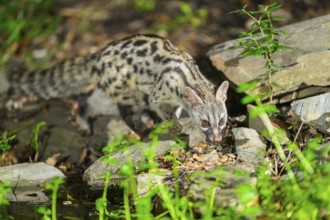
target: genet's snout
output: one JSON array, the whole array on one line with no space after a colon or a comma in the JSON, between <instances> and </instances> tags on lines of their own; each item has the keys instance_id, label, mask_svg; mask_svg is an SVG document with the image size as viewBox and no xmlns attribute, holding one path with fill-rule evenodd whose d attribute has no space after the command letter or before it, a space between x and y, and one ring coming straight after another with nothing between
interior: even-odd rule
<instances>
[{"instance_id":1,"label":"genet's snout","mask_svg":"<svg viewBox=\"0 0 330 220\"><path fill-rule=\"evenodd\" d=\"M220 135L218 134L220 133L213 133L213 142L220 142L222 140L222 136Z\"/></svg>"}]
</instances>

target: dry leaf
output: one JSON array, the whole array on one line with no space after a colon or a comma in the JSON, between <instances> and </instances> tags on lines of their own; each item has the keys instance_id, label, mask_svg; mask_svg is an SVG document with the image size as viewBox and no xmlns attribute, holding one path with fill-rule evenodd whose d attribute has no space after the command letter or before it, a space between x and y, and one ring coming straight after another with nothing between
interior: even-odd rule
<instances>
[{"instance_id":1,"label":"dry leaf","mask_svg":"<svg viewBox=\"0 0 330 220\"><path fill-rule=\"evenodd\" d=\"M60 155L62 154L59 153L57 153L51 156L46 159L45 163L52 166L55 166L57 162Z\"/></svg>"}]
</instances>

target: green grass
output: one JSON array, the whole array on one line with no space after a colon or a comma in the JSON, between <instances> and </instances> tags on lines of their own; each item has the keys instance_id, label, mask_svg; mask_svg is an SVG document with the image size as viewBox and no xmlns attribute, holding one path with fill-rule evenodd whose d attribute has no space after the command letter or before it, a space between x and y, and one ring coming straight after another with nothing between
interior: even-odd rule
<instances>
[{"instance_id":1,"label":"green grass","mask_svg":"<svg viewBox=\"0 0 330 220\"><path fill-rule=\"evenodd\" d=\"M60 17L53 13L53 9L55 4L55 0L45 0L41 1L31 0L12 0L8 1L4 0L0 0L0 41L2 42L0 45L1 54L0 59L0 66L7 62L19 49L23 44L25 45L30 43L36 39L45 38L53 33L59 22Z\"/></svg>"}]
</instances>

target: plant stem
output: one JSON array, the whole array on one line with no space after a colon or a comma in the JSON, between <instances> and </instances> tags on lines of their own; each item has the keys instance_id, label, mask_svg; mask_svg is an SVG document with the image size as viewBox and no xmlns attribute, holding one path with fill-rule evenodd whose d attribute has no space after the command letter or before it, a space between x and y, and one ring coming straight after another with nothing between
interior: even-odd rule
<instances>
[{"instance_id":1,"label":"plant stem","mask_svg":"<svg viewBox=\"0 0 330 220\"><path fill-rule=\"evenodd\" d=\"M273 90L272 79L272 75L274 71L272 65L273 65L273 61L271 57L271 53L268 51L267 50L264 56L264 60L265 59L267 63L268 75L269 78L268 79L270 98L270 102L272 105L273 101Z\"/></svg>"},{"instance_id":2,"label":"plant stem","mask_svg":"<svg viewBox=\"0 0 330 220\"><path fill-rule=\"evenodd\" d=\"M287 159L279 140L276 134L275 135L275 130L268 116L265 112L261 112L259 116L265 124L265 126L271 137L272 142L275 146L280 158L287 170L289 178L295 186L298 186L294 175L290 165L287 163ZM257 99L256 102L257 106L261 108L262 108L263 105L260 99Z\"/></svg>"}]
</instances>

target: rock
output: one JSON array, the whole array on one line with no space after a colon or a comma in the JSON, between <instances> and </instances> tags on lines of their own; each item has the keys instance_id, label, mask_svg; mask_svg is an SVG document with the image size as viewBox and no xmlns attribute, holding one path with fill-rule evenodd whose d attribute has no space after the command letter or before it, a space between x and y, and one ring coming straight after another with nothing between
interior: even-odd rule
<instances>
[{"instance_id":1,"label":"rock","mask_svg":"<svg viewBox=\"0 0 330 220\"><path fill-rule=\"evenodd\" d=\"M277 83L281 86L275 89L274 94L276 102L282 103L304 97L329 91L330 87L329 73L330 67L330 51L327 49L330 48L330 15L326 15L284 27L280 29L287 32L288 36L278 39L281 43L293 49L280 52L273 55L274 63L279 66L278 70L272 77L272 81ZM213 46L207 54L216 68L223 72L232 83L236 85L254 80L260 81L260 78L266 74L265 61L259 57L244 57L240 55L243 50L237 46L234 40ZM266 87L260 84L255 91L249 93L258 93L268 91ZM237 48L232 49L233 45Z\"/></svg>"},{"instance_id":2,"label":"rock","mask_svg":"<svg viewBox=\"0 0 330 220\"><path fill-rule=\"evenodd\" d=\"M98 150L107 144L107 129L105 129L108 121L110 120L110 116L100 116L93 121L93 136L82 136L78 129L69 122L68 117L69 112L62 105L59 101L50 101L48 110L40 110L36 112L29 112L28 115L33 115L33 117L27 117L25 112L19 113L17 117L18 122L10 118L4 118L1 122L2 127L8 131L12 131L17 129L16 136L17 134L17 140L22 144L28 145L34 136L32 131L36 126L38 122L45 121L46 125L41 128L39 134L40 160L44 161L49 157L60 152L59 160L65 160L69 162L76 163L78 162L81 153L84 147L91 146L97 150Z\"/></svg>"},{"instance_id":3,"label":"rock","mask_svg":"<svg viewBox=\"0 0 330 220\"><path fill-rule=\"evenodd\" d=\"M42 190L44 190L40 188L39 190L34 187L20 187L15 189L15 195L11 190L11 192L5 195L5 197L8 201L19 202L39 203L44 203L49 202L50 199L48 198Z\"/></svg>"},{"instance_id":4,"label":"rock","mask_svg":"<svg viewBox=\"0 0 330 220\"><path fill-rule=\"evenodd\" d=\"M316 128L326 133L330 134L330 92L327 93L300 100L294 101L291 105L291 110L294 117L300 121Z\"/></svg>"},{"instance_id":5,"label":"rock","mask_svg":"<svg viewBox=\"0 0 330 220\"><path fill-rule=\"evenodd\" d=\"M261 114L257 116L259 117L253 118L249 117L249 128L255 129L257 131L261 134L268 140L272 142L272 138L269 134L271 129L272 131L276 129L275 125L274 127L274 122L265 114ZM277 132L273 135L276 135L281 144L287 144L290 140L287 136L285 132L285 131L281 132ZM256 107L252 105L248 105L247 108L247 109L249 113ZM273 119L274 121L276 120L274 119ZM268 122L270 121L271 123ZM269 127L270 125L270 129Z\"/></svg>"},{"instance_id":6,"label":"rock","mask_svg":"<svg viewBox=\"0 0 330 220\"><path fill-rule=\"evenodd\" d=\"M137 182L137 189L138 195L143 196L150 190L150 187L154 187L158 184L163 183L163 180L172 174L172 172L168 170L163 170L156 173L146 173L138 174L136 178Z\"/></svg>"},{"instance_id":7,"label":"rock","mask_svg":"<svg viewBox=\"0 0 330 220\"><path fill-rule=\"evenodd\" d=\"M252 164L257 165L263 160L266 154L266 144L265 144L261 141L258 133L254 129L248 128L238 127L240 128L233 128L232 131L233 134L235 139L235 145L237 154L239 159L242 161L248 162Z\"/></svg>"},{"instance_id":8,"label":"rock","mask_svg":"<svg viewBox=\"0 0 330 220\"><path fill-rule=\"evenodd\" d=\"M244 183L250 183L248 177L242 175L240 176L236 174L235 170L241 170L229 165L230 166L218 167L211 171L207 172L204 171L200 172L196 172L189 177L190 183L187 194L191 196L194 201L200 201L204 202L207 201L206 197L211 195L209 190L213 190L215 186L216 191L214 201L214 206L221 208L229 206L233 206L237 205L237 196L236 189L237 185Z\"/></svg>"},{"instance_id":9,"label":"rock","mask_svg":"<svg viewBox=\"0 0 330 220\"><path fill-rule=\"evenodd\" d=\"M201 155L201 161L204 163L211 162L215 162L220 160L218 159L220 159L218 154L216 150L212 150L210 153L204 154Z\"/></svg>"},{"instance_id":10,"label":"rock","mask_svg":"<svg viewBox=\"0 0 330 220\"><path fill-rule=\"evenodd\" d=\"M40 184L44 183L54 177L65 178L65 175L58 169L52 166L46 164L42 162L37 163L24 163L8 166L0 167L0 181L8 182L11 187L15 186L19 187L30 186L36 186Z\"/></svg>"},{"instance_id":11,"label":"rock","mask_svg":"<svg viewBox=\"0 0 330 220\"><path fill-rule=\"evenodd\" d=\"M147 160L143 154L144 151L148 150L152 150L150 143L143 143L138 145L133 145L126 149L122 152L117 152L112 155L112 157L117 159L118 163L112 165L108 170L108 164L102 161L105 156L101 157L88 168L85 172L83 176L83 180L92 188L90 189L96 189L103 188L104 180L101 175L107 172L111 172L112 176L111 175L110 185L114 185L119 183L123 178L119 173L119 168L128 161L132 161L135 167L135 171L140 169L141 162L145 162ZM160 141L158 145L154 148L156 156L165 154L168 151L177 147L176 143L173 141Z\"/></svg>"}]
</instances>

